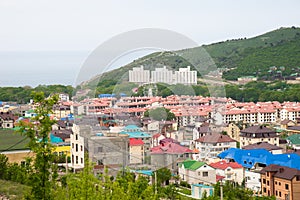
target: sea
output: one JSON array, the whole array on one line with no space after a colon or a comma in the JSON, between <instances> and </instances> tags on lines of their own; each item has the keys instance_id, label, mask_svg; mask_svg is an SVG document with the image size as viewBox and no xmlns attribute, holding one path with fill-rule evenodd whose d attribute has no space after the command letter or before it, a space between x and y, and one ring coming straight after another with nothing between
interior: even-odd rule
<instances>
[{"instance_id":1,"label":"sea","mask_svg":"<svg viewBox=\"0 0 300 200\"><path fill-rule=\"evenodd\" d=\"M35 87L39 85L50 85L55 84L70 85L74 86L79 72L82 65L89 55L89 51L23 51L25 52L18 51L14 51L6 52L2 51L0 54L0 87L9 87L28 86Z\"/></svg>"}]
</instances>

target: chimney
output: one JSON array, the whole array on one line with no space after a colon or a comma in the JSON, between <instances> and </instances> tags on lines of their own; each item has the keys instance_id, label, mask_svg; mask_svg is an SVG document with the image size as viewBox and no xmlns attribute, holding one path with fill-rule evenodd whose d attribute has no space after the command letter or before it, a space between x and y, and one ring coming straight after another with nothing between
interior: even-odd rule
<instances>
[{"instance_id":1,"label":"chimney","mask_svg":"<svg viewBox=\"0 0 300 200\"><path fill-rule=\"evenodd\" d=\"M285 168L279 168L279 172L282 173L283 173L284 169Z\"/></svg>"}]
</instances>

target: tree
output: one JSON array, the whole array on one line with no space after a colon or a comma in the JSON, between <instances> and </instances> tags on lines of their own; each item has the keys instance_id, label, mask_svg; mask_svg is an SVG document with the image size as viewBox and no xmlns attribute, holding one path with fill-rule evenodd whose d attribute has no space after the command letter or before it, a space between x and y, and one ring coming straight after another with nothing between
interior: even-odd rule
<instances>
[{"instance_id":1,"label":"tree","mask_svg":"<svg viewBox=\"0 0 300 200\"><path fill-rule=\"evenodd\" d=\"M160 187L163 183L165 183L170 180L172 175L170 169L169 169L165 167L163 168L161 168L156 171L157 175L157 183Z\"/></svg>"},{"instance_id":2,"label":"tree","mask_svg":"<svg viewBox=\"0 0 300 200\"><path fill-rule=\"evenodd\" d=\"M44 200L53 199L53 192L56 186L57 170L57 166L53 163L55 157L52 153L52 146L50 143L49 135L53 124L55 123L55 120L50 119L50 115L53 107L58 101L58 97L57 94L46 99L43 92L33 92L33 98L34 102L38 105L35 110L36 116L32 118L30 123L19 122L20 127L19 131L22 135L26 135L30 140L28 145L35 154L35 158L33 164L33 171L31 175L29 185L32 187L31 196L27 198L38 199L42 199Z\"/></svg>"},{"instance_id":3,"label":"tree","mask_svg":"<svg viewBox=\"0 0 300 200\"><path fill-rule=\"evenodd\" d=\"M148 110L144 113L144 117L150 117L151 119L159 121L164 120L171 120L175 119L175 115L170 110L163 107L158 107L160 108L156 108L154 109Z\"/></svg>"}]
</instances>

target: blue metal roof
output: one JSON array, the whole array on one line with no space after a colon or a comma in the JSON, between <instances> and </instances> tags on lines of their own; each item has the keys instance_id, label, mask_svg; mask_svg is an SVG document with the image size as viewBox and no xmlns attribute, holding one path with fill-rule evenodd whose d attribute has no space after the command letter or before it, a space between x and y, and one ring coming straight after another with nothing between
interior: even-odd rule
<instances>
[{"instance_id":1,"label":"blue metal roof","mask_svg":"<svg viewBox=\"0 0 300 200\"><path fill-rule=\"evenodd\" d=\"M129 135L129 138L147 138L151 137L151 135L147 133L141 131L141 128L135 125L127 125L129 126L124 127L122 131L121 130L120 134L125 134Z\"/></svg>"},{"instance_id":2,"label":"blue metal roof","mask_svg":"<svg viewBox=\"0 0 300 200\"><path fill-rule=\"evenodd\" d=\"M258 149L246 150L235 148L231 148L219 154L218 156L223 159L232 159L246 168L253 168L253 166L257 163L259 163L267 165L274 164L287 167L294 168L300 170L300 156L296 154L273 154L268 151L264 149Z\"/></svg>"}]
</instances>

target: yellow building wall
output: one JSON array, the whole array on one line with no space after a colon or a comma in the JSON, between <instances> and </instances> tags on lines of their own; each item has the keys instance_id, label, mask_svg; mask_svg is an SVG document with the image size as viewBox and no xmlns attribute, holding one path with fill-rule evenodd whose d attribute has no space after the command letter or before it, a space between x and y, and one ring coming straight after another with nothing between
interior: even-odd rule
<instances>
[{"instance_id":1,"label":"yellow building wall","mask_svg":"<svg viewBox=\"0 0 300 200\"><path fill-rule=\"evenodd\" d=\"M21 162L26 160L27 156L28 157L34 158L35 154L33 152L29 151L13 151L9 152L3 152L2 154L6 155L7 159L8 157L8 162L11 163L16 163L21 164Z\"/></svg>"},{"instance_id":2,"label":"yellow building wall","mask_svg":"<svg viewBox=\"0 0 300 200\"><path fill-rule=\"evenodd\" d=\"M67 154L67 156L71 156L70 150L71 152L71 147L69 146L56 146L53 150L52 152L55 153L59 154L57 155L63 154Z\"/></svg>"}]
</instances>

